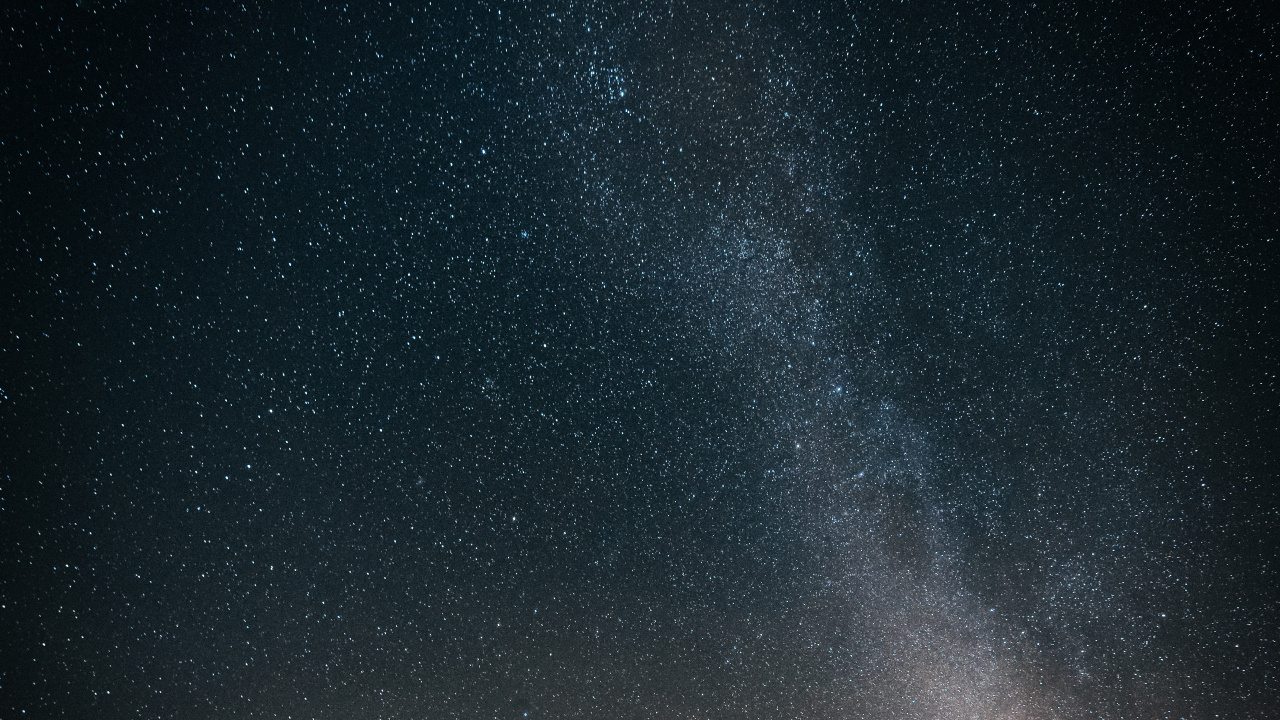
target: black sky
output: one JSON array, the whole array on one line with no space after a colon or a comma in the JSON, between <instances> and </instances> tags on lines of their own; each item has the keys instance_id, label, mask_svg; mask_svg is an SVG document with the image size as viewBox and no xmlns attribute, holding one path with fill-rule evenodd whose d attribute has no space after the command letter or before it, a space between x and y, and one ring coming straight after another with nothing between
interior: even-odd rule
<instances>
[{"instance_id":1,"label":"black sky","mask_svg":"<svg viewBox=\"0 0 1280 720\"><path fill-rule=\"evenodd\" d=\"M601 4L215 4L75 2L0 9L0 540L0 711L5 717L626 718L1265 718L1277 704L1277 160L1277 22L1258 5L1116 8L1070 3Z\"/></svg>"}]
</instances>

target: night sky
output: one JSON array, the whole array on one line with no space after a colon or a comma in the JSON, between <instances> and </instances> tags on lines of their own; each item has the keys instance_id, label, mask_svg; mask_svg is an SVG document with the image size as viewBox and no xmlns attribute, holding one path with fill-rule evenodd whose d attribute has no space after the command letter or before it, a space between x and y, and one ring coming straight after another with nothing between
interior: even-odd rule
<instances>
[{"instance_id":1,"label":"night sky","mask_svg":"<svg viewBox=\"0 0 1280 720\"><path fill-rule=\"evenodd\" d=\"M85 3L0 9L0 717L558 718L1185 719L1275 717L1280 697L1278 282L1280 23L1258 6L1057 3L488 3Z\"/></svg>"}]
</instances>

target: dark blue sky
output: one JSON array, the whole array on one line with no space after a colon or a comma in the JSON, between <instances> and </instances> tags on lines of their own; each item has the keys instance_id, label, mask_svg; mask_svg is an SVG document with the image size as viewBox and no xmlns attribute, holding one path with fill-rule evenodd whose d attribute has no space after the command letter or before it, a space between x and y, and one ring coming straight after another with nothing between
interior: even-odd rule
<instances>
[{"instance_id":1,"label":"dark blue sky","mask_svg":"<svg viewBox=\"0 0 1280 720\"><path fill-rule=\"evenodd\" d=\"M68 3L0 11L0 534L0 706L7 717L628 718L1263 718L1276 703L1276 23L1258 7L1129 9L921 2L792 6L726 3L380 4L336 6L297 2L255 6Z\"/></svg>"}]
</instances>

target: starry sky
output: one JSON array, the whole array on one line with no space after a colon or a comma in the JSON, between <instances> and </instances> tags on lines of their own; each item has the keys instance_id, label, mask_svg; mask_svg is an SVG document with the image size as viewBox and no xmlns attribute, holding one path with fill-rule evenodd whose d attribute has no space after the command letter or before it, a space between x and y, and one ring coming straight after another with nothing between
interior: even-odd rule
<instances>
[{"instance_id":1,"label":"starry sky","mask_svg":"<svg viewBox=\"0 0 1280 720\"><path fill-rule=\"evenodd\" d=\"M1089 3L739 2L111 3L84 1L0 9L0 712L4 717L307 718L868 718L873 719L1265 718L1275 711L1278 693L1277 287L1277 23L1263 4L1107 7Z\"/></svg>"}]
</instances>

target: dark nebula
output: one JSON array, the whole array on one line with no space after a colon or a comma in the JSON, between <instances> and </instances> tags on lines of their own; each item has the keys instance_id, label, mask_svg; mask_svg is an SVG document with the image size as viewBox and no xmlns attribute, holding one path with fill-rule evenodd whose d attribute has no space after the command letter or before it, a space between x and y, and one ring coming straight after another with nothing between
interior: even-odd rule
<instances>
[{"instance_id":1,"label":"dark nebula","mask_svg":"<svg viewBox=\"0 0 1280 720\"><path fill-rule=\"evenodd\" d=\"M824 3L171 3L83 1L0 9L0 714L5 718L499 718L1236 719L1275 717L1280 699L1277 448L1280 27L1266 5L880 2Z\"/></svg>"}]
</instances>

